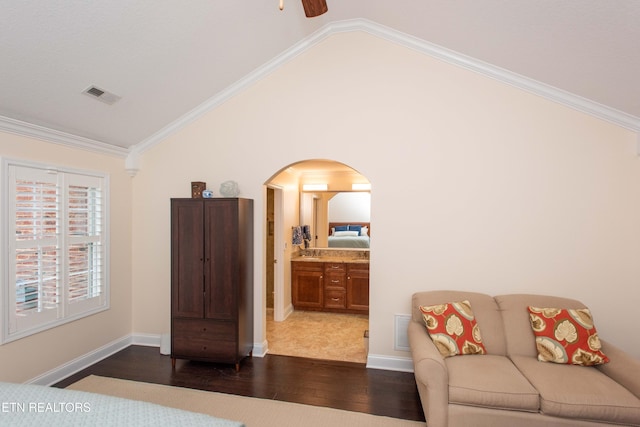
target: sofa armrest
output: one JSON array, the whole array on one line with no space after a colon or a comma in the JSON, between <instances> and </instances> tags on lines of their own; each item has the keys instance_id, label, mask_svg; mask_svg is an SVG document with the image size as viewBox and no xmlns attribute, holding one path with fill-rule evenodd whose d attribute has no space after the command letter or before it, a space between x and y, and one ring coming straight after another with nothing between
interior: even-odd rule
<instances>
[{"instance_id":1,"label":"sofa armrest","mask_svg":"<svg viewBox=\"0 0 640 427\"><path fill-rule=\"evenodd\" d=\"M610 359L609 363L597 366L598 369L617 382L626 388L637 397L640 398L640 360L636 359L616 346L601 339L603 353Z\"/></svg>"},{"instance_id":2,"label":"sofa armrest","mask_svg":"<svg viewBox=\"0 0 640 427\"><path fill-rule=\"evenodd\" d=\"M423 324L410 320L408 327L408 336L414 367L414 373L424 413L429 427L443 427L448 425L448 372L442 356L430 338Z\"/></svg>"}]
</instances>

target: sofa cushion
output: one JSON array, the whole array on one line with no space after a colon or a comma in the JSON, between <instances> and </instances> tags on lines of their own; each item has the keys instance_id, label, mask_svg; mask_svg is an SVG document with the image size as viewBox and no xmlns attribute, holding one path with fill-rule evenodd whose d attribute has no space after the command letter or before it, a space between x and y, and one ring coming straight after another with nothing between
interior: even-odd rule
<instances>
[{"instance_id":1,"label":"sofa cushion","mask_svg":"<svg viewBox=\"0 0 640 427\"><path fill-rule=\"evenodd\" d=\"M413 294L412 299L412 319L417 322L423 323L422 313L419 308L421 306L427 306L441 304L453 301L459 301L468 300L471 304L476 321L482 332L482 337L484 346L488 354L506 355L506 346L504 336L504 330L499 308L494 298L486 294L462 291L455 291L439 290L437 291L426 291Z\"/></svg>"},{"instance_id":2,"label":"sofa cushion","mask_svg":"<svg viewBox=\"0 0 640 427\"><path fill-rule=\"evenodd\" d=\"M524 355L537 358L538 354L535 341L535 336L532 329L529 317L528 306L547 307L561 307L571 309L586 308L583 304L576 300L560 297L537 295L512 294L496 296L495 299L501 311L505 335L508 356L519 355ZM478 324L482 324L478 315Z\"/></svg>"},{"instance_id":3,"label":"sofa cushion","mask_svg":"<svg viewBox=\"0 0 640 427\"><path fill-rule=\"evenodd\" d=\"M456 404L486 407L501 409L537 412L540 406L538 393L507 357L491 355L451 358L445 360L449 376L449 403Z\"/></svg>"},{"instance_id":4,"label":"sofa cushion","mask_svg":"<svg viewBox=\"0 0 640 427\"><path fill-rule=\"evenodd\" d=\"M622 424L640 425L640 400L628 390L594 367L583 367L579 366L539 362L536 358L524 356L511 356L512 361L515 365L540 394L540 408L542 413L547 415L568 418Z\"/></svg>"},{"instance_id":5,"label":"sofa cushion","mask_svg":"<svg viewBox=\"0 0 640 427\"><path fill-rule=\"evenodd\" d=\"M482 342L480 330L476 321L469 300L454 302L429 306L420 306L428 333L443 357L448 357L458 355L472 355L485 354L486 350Z\"/></svg>"},{"instance_id":6,"label":"sofa cushion","mask_svg":"<svg viewBox=\"0 0 640 427\"><path fill-rule=\"evenodd\" d=\"M536 340L539 361L588 366L603 364L609 361L607 357L601 350L601 344L590 311L586 309L574 309L544 308L528 306L531 324Z\"/></svg>"}]
</instances>

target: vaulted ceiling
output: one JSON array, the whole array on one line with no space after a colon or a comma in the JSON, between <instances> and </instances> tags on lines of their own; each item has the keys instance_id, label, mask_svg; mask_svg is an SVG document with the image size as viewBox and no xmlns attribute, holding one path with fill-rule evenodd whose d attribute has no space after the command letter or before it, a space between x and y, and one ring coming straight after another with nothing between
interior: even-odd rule
<instances>
[{"instance_id":1,"label":"vaulted ceiling","mask_svg":"<svg viewBox=\"0 0 640 427\"><path fill-rule=\"evenodd\" d=\"M440 48L542 84L609 110L631 128L640 129L640 3L636 0L327 0L329 12L315 18L306 18L300 0L285 0L285 9L280 12L277 0L224 1L220 0L52 0L3 2L0 17L0 129L9 130L26 127L74 136L84 143L102 145L123 151L157 137L205 104L222 98L251 74L270 71L265 65L293 49L304 49L304 41L347 28L342 23L351 23L351 28L374 28ZM93 86L121 97L112 106L82 93Z\"/></svg>"}]
</instances>

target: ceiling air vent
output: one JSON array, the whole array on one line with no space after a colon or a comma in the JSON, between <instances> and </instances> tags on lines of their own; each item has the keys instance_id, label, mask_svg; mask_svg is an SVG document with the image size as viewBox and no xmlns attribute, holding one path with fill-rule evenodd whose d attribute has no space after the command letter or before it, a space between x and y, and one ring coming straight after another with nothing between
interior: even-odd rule
<instances>
[{"instance_id":1,"label":"ceiling air vent","mask_svg":"<svg viewBox=\"0 0 640 427\"><path fill-rule=\"evenodd\" d=\"M111 105L118 101L121 97L102 89L95 86L91 86L83 91L83 95L84 94L107 104Z\"/></svg>"}]
</instances>

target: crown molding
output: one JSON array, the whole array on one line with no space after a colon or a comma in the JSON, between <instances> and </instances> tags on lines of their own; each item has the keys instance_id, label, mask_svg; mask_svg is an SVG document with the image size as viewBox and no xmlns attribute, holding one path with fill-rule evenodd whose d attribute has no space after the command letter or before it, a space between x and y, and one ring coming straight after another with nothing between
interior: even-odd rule
<instances>
[{"instance_id":1,"label":"crown molding","mask_svg":"<svg viewBox=\"0 0 640 427\"><path fill-rule=\"evenodd\" d=\"M475 72L537 95L633 131L640 132L640 118L625 113L590 100L456 52L365 19L354 19L329 23L208 100L159 131L128 149L72 134L6 117L0 115L0 130L66 146L119 157L127 159L127 169L133 177L138 170L139 156L177 131L191 123L273 72L286 63L334 34L361 31L468 70Z\"/></svg>"},{"instance_id":2,"label":"crown molding","mask_svg":"<svg viewBox=\"0 0 640 427\"><path fill-rule=\"evenodd\" d=\"M640 118L585 98L496 66L462 54L384 26L369 21L361 20L358 29L387 40L449 63L486 76L537 95L610 122L633 131L640 131Z\"/></svg>"},{"instance_id":3,"label":"crown molding","mask_svg":"<svg viewBox=\"0 0 640 427\"><path fill-rule=\"evenodd\" d=\"M0 116L0 131L2 131L58 144L73 148L78 148L102 154L125 158L130 150L116 146L99 141L45 127L18 120L3 116Z\"/></svg>"},{"instance_id":4,"label":"crown molding","mask_svg":"<svg viewBox=\"0 0 640 427\"><path fill-rule=\"evenodd\" d=\"M335 24L328 24L275 57L255 70L223 90L188 113L143 141L134 146L138 153L142 153L154 146L175 132L217 107L267 76L279 68L283 65L335 33Z\"/></svg>"},{"instance_id":5,"label":"crown molding","mask_svg":"<svg viewBox=\"0 0 640 427\"><path fill-rule=\"evenodd\" d=\"M414 50L446 62L486 76L569 107L634 131L640 131L640 118L631 115L501 68L378 24L364 19L339 21L328 24L213 97L190 112L145 140L134 146L139 155L167 137L223 103L274 71L285 63L334 34L357 31L361 31Z\"/></svg>"}]
</instances>

